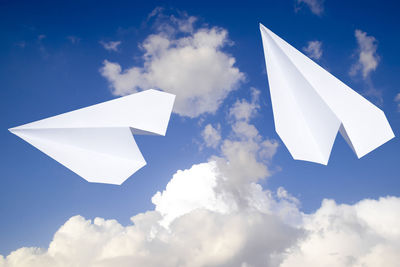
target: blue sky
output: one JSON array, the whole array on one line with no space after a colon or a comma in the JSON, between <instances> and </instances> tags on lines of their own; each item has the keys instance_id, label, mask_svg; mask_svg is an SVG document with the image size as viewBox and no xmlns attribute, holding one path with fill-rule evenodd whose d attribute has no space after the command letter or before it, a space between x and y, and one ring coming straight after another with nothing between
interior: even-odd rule
<instances>
[{"instance_id":1,"label":"blue sky","mask_svg":"<svg viewBox=\"0 0 400 267\"><path fill-rule=\"evenodd\" d=\"M259 90L258 111L251 119L263 140L277 140L279 146L274 156L266 161L270 173L267 178L257 181L265 189L274 192L281 186L299 201L299 210L305 213L312 213L319 209L323 199L332 199L337 202L352 205L363 200L389 196L400 197L400 181L398 171L400 144L397 137L359 160L340 136L337 137L328 166L293 160L274 130L273 120L261 40L258 23L262 23L302 52L311 40L321 42L322 56L316 61L341 80L376 104L385 112L394 132L398 135L400 124L399 103L394 100L399 93L400 72L398 3L394 1L363 1L362 4L349 1L247 1L243 3L204 1L200 4L187 1L148 1L142 2L112 1L79 1L56 3L52 1L1 1L0 6L0 26L2 37L0 44L1 118L0 140L2 149L1 158L0 203L0 254L5 256L20 247L38 247L47 248L57 230L72 216L80 215L87 219L98 217L116 220L123 225L130 225L130 217L155 208L150 198L158 191L163 191L177 170L190 169L192 165L206 162L214 155L221 156L221 148L206 147L201 133L207 124L219 129L222 139L230 139L233 124L228 112L239 98L251 103L251 87ZM138 136L136 140L148 164L120 186L89 183L9 132L8 128L118 97L110 81L101 71L106 61L120 64L123 70L145 64L143 43L152 34L163 34L161 27L171 23L171 15L184 22L191 16L196 18L192 32L179 32L171 38L190 36L199 29L218 27L228 33L227 41L217 50L236 60L233 66L243 74L243 79L237 78L227 94L222 97L215 112L209 110L193 116L184 116L186 111L172 115L166 137ZM357 63L360 50L355 33L356 29L365 32L367 37L373 37L376 51L372 54L378 65L365 76L360 73L350 75L352 66ZM114 50L106 49L102 44L112 42L121 42ZM161 8L153 17L148 16L157 8Z\"/></svg>"}]
</instances>

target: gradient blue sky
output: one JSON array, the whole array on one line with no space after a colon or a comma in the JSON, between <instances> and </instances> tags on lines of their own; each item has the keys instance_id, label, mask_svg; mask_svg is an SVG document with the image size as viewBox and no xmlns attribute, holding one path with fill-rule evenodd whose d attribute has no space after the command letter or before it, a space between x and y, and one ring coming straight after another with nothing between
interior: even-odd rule
<instances>
[{"instance_id":1,"label":"gradient blue sky","mask_svg":"<svg viewBox=\"0 0 400 267\"><path fill-rule=\"evenodd\" d=\"M274 129L260 34L258 26L260 21L298 49L306 46L308 41L317 40L322 42L323 56L318 62L333 74L360 93L365 93L372 87L381 94L383 102L368 93L364 95L384 110L395 133L399 134L400 118L395 97L399 92L400 74L399 2L393 1L325 1L324 11L320 16L313 14L305 4L298 5L292 0L279 1L246 1L239 3L228 1L201 1L201 5L190 1L66 1L0 1L0 82L0 108L2 116L0 123L1 162L0 191L0 254L5 255L22 246L47 246L56 230L71 216L79 214L87 218L99 217L116 219L126 225L132 215L151 209L153 205L150 200L156 191L163 190L176 170L189 168L193 164L203 162L216 151L209 149L199 149L200 133L204 125L197 119L186 118L173 114L166 137L141 136L136 139L149 165L136 173L121 186L90 184L9 132L8 128L114 98L105 79L98 71L105 59L118 62L124 67L140 64L142 53L138 46L153 30L146 16L159 5L172 14L182 11L199 18L199 23L225 28L234 44L223 50L236 58L236 66L246 74L246 82L228 96L215 114L200 116L207 123L221 122L222 133L230 131L224 123L228 108L239 98L250 98L249 87L261 89L261 111L254 121L262 136L279 139ZM354 203L362 199L391 195L400 196L400 177L398 168L400 161L400 142L396 138L359 160L340 136L336 140L328 166L293 160L282 142L273 161L274 174L263 183L264 188L275 189L282 185L301 201L303 212L311 212L318 208L323 198L333 198L339 203ZM379 65L366 82L361 76L349 76L350 67L357 59L357 43L354 33L357 28L376 38L378 45ZM99 42L121 41L118 52L106 51ZM74 36L78 41L72 43L68 36Z\"/></svg>"}]
</instances>

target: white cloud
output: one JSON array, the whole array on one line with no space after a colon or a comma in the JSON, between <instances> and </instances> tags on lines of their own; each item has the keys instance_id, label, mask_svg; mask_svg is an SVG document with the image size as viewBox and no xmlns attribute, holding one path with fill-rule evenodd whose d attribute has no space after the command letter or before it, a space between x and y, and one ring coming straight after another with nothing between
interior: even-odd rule
<instances>
[{"instance_id":1,"label":"white cloud","mask_svg":"<svg viewBox=\"0 0 400 267\"><path fill-rule=\"evenodd\" d=\"M372 36L368 36L367 33L357 29L355 32L355 36L357 40L358 46L357 52L358 56L357 62L351 67L350 74L354 76L355 75L361 72L363 78L365 79L369 77L370 73L376 69L378 65L380 58L376 52L378 47L376 38Z\"/></svg>"},{"instance_id":2,"label":"white cloud","mask_svg":"<svg viewBox=\"0 0 400 267\"><path fill-rule=\"evenodd\" d=\"M215 266L251 266L256 267L267 266L278 267L306 266L315 267L324 266L397 267L400 259L400 231L399 220L400 198L387 197L376 200L364 200L352 205L340 205L331 200L324 200L321 206L316 212L309 214L300 213L297 200L281 187L276 193L262 190L261 186L255 183L249 183L247 205L231 205L237 201L228 187L217 187L221 174L213 161L196 165L187 170L177 172L168 185L164 192L155 194L153 201L156 205L155 210L133 216L131 225L123 226L116 221L97 218L92 221L79 216L71 217L56 233L52 241L47 249L33 248L20 248L4 258L0 256L0 267L37 267L92 266L96 267L119 266L162 266L169 267L182 266L186 267Z\"/></svg>"},{"instance_id":3,"label":"white cloud","mask_svg":"<svg viewBox=\"0 0 400 267\"><path fill-rule=\"evenodd\" d=\"M194 30L193 24L197 18L185 16L181 19L168 17L170 22L158 23L158 33L149 35L141 45L144 62L143 66L136 66L123 70L119 64L105 60L100 72L108 81L114 95L124 95L151 88L157 88L177 95L174 111L181 116L196 117L204 113L214 113L230 91L237 88L240 82L244 80L244 74L235 66L235 58L221 50L230 43L226 29L214 27L206 27Z\"/></svg>"},{"instance_id":4,"label":"white cloud","mask_svg":"<svg viewBox=\"0 0 400 267\"><path fill-rule=\"evenodd\" d=\"M238 121L243 120L247 122L257 113L260 107L258 103L259 101L259 97L260 91L254 88L251 88L251 102L247 102L249 101L243 99L241 100L236 101L234 105L230 108L229 112L229 116L233 118Z\"/></svg>"},{"instance_id":5,"label":"white cloud","mask_svg":"<svg viewBox=\"0 0 400 267\"><path fill-rule=\"evenodd\" d=\"M188 16L186 15L187 18L185 19L180 19L172 15L170 18L172 22L176 23L178 25L179 31L186 33L192 33L194 30L194 23L198 20L196 17L192 16Z\"/></svg>"},{"instance_id":6,"label":"white cloud","mask_svg":"<svg viewBox=\"0 0 400 267\"><path fill-rule=\"evenodd\" d=\"M160 7L156 7L148 16L147 21L153 20L153 27L157 29L158 32L163 32L164 34L171 35L178 33L176 32L189 33L194 33L194 25L198 20L198 18L193 16L189 16L187 12L183 11L177 11L178 15L167 15L164 8Z\"/></svg>"},{"instance_id":7,"label":"white cloud","mask_svg":"<svg viewBox=\"0 0 400 267\"><path fill-rule=\"evenodd\" d=\"M367 96L372 97L377 104L380 105L383 103L382 92L374 87L372 80L370 76L371 72L375 70L379 64L380 58L378 54L376 53L377 49L377 40L372 36L368 36L367 33L360 30L355 30L355 36L357 40L358 46L356 51L357 55L357 61L351 66L349 74L352 76L356 76L360 74L365 84L366 88L362 93Z\"/></svg>"},{"instance_id":8,"label":"white cloud","mask_svg":"<svg viewBox=\"0 0 400 267\"><path fill-rule=\"evenodd\" d=\"M117 266L176 267L227 266L275 266L280 260L280 253L298 237L298 231L284 224L276 218L270 215L256 212L238 213L224 215L204 209L198 209L175 220L168 230L159 226L157 221L159 216L158 212L149 212L132 217L133 224L125 227L115 221L97 218L93 221L87 220L80 216L73 217L64 224L55 235L52 242L47 250L39 250L32 248L22 248L9 255L3 262L3 266L34 267L89 266L98 267Z\"/></svg>"},{"instance_id":9,"label":"white cloud","mask_svg":"<svg viewBox=\"0 0 400 267\"><path fill-rule=\"evenodd\" d=\"M227 213L232 209L227 201L221 201L220 196L216 195L214 190L217 185L218 170L214 161L193 165L189 170L179 170L173 177L163 192L158 192L153 196L152 201L156 206L155 210L159 212L163 215L163 225L167 226L175 219L196 209L203 208L221 213Z\"/></svg>"},{"instance_id":10,"label":"white cloud","mask_svg":"<svg viewBox=\"0 0 400 267\"><path fill-rule=\"evenodd\" d=\"M118 51L118 48L121 43L121 41L112 41L108 42L100 41L100 43L104 48L105 49L109 51Z\"/></svg>"},{"instance_id":11,"label":"white cloud","mask_svg":"<svg viewBox=\"0 0 400 267\"><path fill-rule=\"evenodd\" d=\"M204 140L206 146L209 147L216 148L219 144L221 140L221 132L220 134L221 128L220 126L219 123L215 129L211 124L207 124L204 128L201 134Z\"/></svg>"},{"instance_id":12,"label":"white cloud","mask_svg":"<svg viewBox=\"0 0 400 267\"><path fill-rule=\"evenodd\" d=\"M400 111L400 93L398 93L395 98L394 100L397 104L398 111Z\"/></svg>"},{"instance_id":13,"label":"white cloud","mask_svg":"<svg viewBox=\"0 0 400 267\"><path fill-rule=\"evenodd\" d=\"M320 59L323 53L322 48L322 42L320 41L314 40L316 41L309 41L307 46L303 48L303 49L309 57L317 60Z\"/></svg>"},{"instance_id":14,"label":"white cloud","mask_svg":"<svg viewBox=\"0 0 400 267\"><path fill-rule=\"evenodd\" d=\"M320 208L316 212L305 217L304 229L308 231L308 236L289 251L288 256L282 264L281 267L302 266L363 266L367 267L382 266L397 266L400 259L400 254L396 253L400 250L400 227L398 223L400 219L400 214L396 211L400 209L400 198L392 197L388 197L375 200L367 199L353 205L338 205L332 200L324 200Z\"/></svg>"},{"instance_id":15,"label":"white cloud","mask_svg":"<svg viewBox=\"0 0 400 267\"><path fill-rule=\"evenodd\" d=\"M235 102L228 112L232 131L229 137L223 140L220 147L221 157L213 156L212 159L216 161L219 169L223 172L225 177L230 177L227 183L222 179L220 184L225 184L238 194L246 193L242 186L252 182L256 182L269 176L271 172L267 163L276 152L278 145L278 141L266 139L261 136L256 128L250 121L257 113L260 107L258 102L260 91L251 87L251 102L244 99L239 100Z\"/></svg>"},{"instance_id":16,"label":"white cloud","mask_svg":"<svg viewBox=\"0 0 400 267\"><path fill-rule=\"evenodd\" d=\"M298 227L292 227L272 211L267 212L259 209L249 209L226 213L220 213L204 207L194 209L175 219L168 229L160 226L159 221L162 216L158 211L151 211L132 217L132 224L124 227L114 220L106 220L99 218L91 221L79 216L72 217L57 231L48 249L30 248L22 248L13 252L5 258L0 258L0 266L4 267L91 266L192 266L280 266L284 267L299 266L358 266L373 267L377 266L396 267L399 261L400 238L399 215L396 211L400 208L400 198L387 197L376 200L364 200L352 205L338 205L332 200L325 200L317 211L309 215L298 214L304 217L302 224ZM266 192L262 192L266 204L281 204L275 200ZM182 194L184 187L174 193ZM281 211L284 206L274 206Z\"/></svg>"},{"instance_id":17,"label":"white cloud","mask_svg":"<svg viewBox=\"0 0 400 267\"><path fill-rule=\"evenodd\" d=\"M324 11L324 5L323 7L324 1L325 0L297 0L297 4L299 5L304 4L308 6L312 12L313 13L316 15L321 16Z\"/></svg>"}]
</instances>

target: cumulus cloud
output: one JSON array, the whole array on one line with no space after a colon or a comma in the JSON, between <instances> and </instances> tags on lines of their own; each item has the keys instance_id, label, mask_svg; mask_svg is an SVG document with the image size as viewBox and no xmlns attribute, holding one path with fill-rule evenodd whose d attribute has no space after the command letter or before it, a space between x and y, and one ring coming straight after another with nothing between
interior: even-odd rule
<instances>
[{"instance_id":1,"label":"cumulus cloud","mask_svg":"<svg viewBox=\"0 0 400 267\"><path fill-rule=\"evenodd\" d=\"M229 186L236 186L236 190L241 191L241 186L250 182L256 182L260 179L270 176L271 172L267 164L277 151L278 143L276 140L264 138L260 135L257 129L250 121L257 113L259 109L259 97L260 91L254 88L250 88L251 100L249 101L245 99L237 100L228 111L228 121L231 128L231 132L228 137L222 140L218 149L221 156L212 156L211 159L217 163L218 169L222 171L226 177L229 177ZM219 183L223 183L224 179L221 179Z\"/></svg>"},{"instance_id":2,"label":"cumulus cloud","mask_svg":"<svg viewBox=\"0 0 400 267\"><path fill-rule=\"evenodd\" d=\"M308 233L306 237L295 246L291 248L287 257L281 265L282 267L301 266L363 266L367 267L380 266L397 266L400 259L400 255L394 251L400 251L400 227L398 223L400 215L397 211L400 207L400 198L392 197L388 197L375 200L365 199L353 205L338 205L332 200L324 200L320 208L314 214L306 215L303 227Z\"/></svg>"},{"instance_id":3,"label":"cumulus cloud","mask_svg":"<svg viewBox=\"0 0 400 267\"><path fill-rule=\"evenodd\" d=\"M261 179L267 178L271 173L268 166L278 147L278 142L272 139L262 138L255 126L250 123L250 119L257 114L259 107L258 101L260 92L252 87L251 92L251 102L244 99L239 100L230 108L228 113L230 118L231 132L224 140L218 132L218 145L213 148L217 148L219 155L211 156L207 163L195 165L189 170L178 171L174 176L163 193L159 192L153 198L153 202L156 206L156 210L160 211L165 217L165 221L169 222L190 210L201 207L206 207L210 210L225 214L242 210L242 208L258 206L258 201L253 198L254 195L262 195L262 188L256 183ZM209 123L205 128L210 132L216 131ZM182 191L186 194L177 193ZM264 202L272 202L267 200Z\"/></svg>"},{"instance_id":4,"label":"cumulus cloud","mask_svg":"<svg viewBox=\"0 0 400 267\"><path fill-rule=\"evenodd\" d=\"M229 111L229 116L237 121L243 120L244 121L248 122L257 112L260 106L258 105L260 91L254 88L251 88L251 102L248 101L244 99L236 101Z\"/></svg>"},{"instance_id":5,"label":"cumulus cloud","mask_svg":"<svg viewBox=\"0 0 400 267\"><path fill-rule=\"evenodd\" d=\"M124 227L116 221L97 218L93 221L86 220L80 216L73 217L62 226L55 235L52 242L47 250L41 250L33 248L22 248L12 253L0 262L4 266L32 267L63 266L92 266L96 267L117 266L175 267L230 266L273 266L280 261L279 257L283 251L296 237L298 231L289 227L271 215L256 212L236 213L224 215L204 209L198 209L175 220L168 230L158 226L158 212L149 212L132 217L132 225Z\"/></svg>"},{"instance_id":6,"label":"cumulus cloud","mask_svg":"<svg viewBox=\"0 0 400 267\"><path fill-rule=\"evenodd\" d=\"M121 43L121 41L112 41L108 42L100 41L100 43L103 47L105 49L109 51L118 51L118 48Z\"/></svg>"},{"instance_id":7,"label":"cumulus cloud","mask_svg":"<svg viewBox=\"0 0 400 267\"><path fill-rule=\"evenodd\" d=\"M144 66L135 66L123 70L118 63L105 60L100 72L108 81L113 93L117 95L124 95L151 88L157 88L177 95L174 112L183 116L196 117L204 113L214 113L218 108L229 92L237 88L240 82L244 80L244 75L235 65L235 58L223 51L224 47L232 43L228 38L228 32L224 29L216 27L204 27L193 29L196 18L185 15L181 18L168 16L168 20L164 21L164 15L157 15L160 11L159 9L152 17L157 16L156 33L149 35L140 46L143 51Z\"/></svg>"},{"instance_id":8,"label":"cumulus cloud","mask_svg":"<svg viewBox=\"0 0 400 267\"><path fill-rule=\"evenodd\" d=\"M358 58L357 62L351 67L350 74L354 76L361 72L363 78L366 79L370 74L373 71L377 68L380 58L377 54L377 47L378 47L376 38L372 36L368 36L367 33L357 29L355 32L355 36L357 40L358 46L357 52Z\"/></svg>"},{"instance_id":9,"label":"cumulus cloud","mask_svg":"<svg viewBox=\"0 0 400 267\"><path fill-rule=\"evenodd\" d=\"M399 214L393 211L400 209L400 198L388 197L377 200L364 200L352 205L340 205L331 200L324 200L320 208L314 213L306 215L298 213L305 218L299 227L292 227L272 211L268 212L257 209L223 213L216 211L214 207L209 208L196 208L178 217L166 228L158 224L163 215L156 211L150 211L131 217L132 224L124 227L116 221L97 218L92 221L79 216L71 217L56 233L52 241L47 249L31 248L22 248L13 252L5 258L0 256L0 266L14 267L81 266L164 266L168 267L183 266L199 267L204 266L279 266L283 267L302 266L359 266L372 267L379 266L396 267L399 261L400 237ZM270 196L268 192L262 192L267 204L276 204L277 200Z\"/></svg>"},{"instance_id":10,"label":"cumulus cloud","mask_svg":"<svg viewBox=\"0 0 400 267\"><path fill-rule=\"evenodd\" d=\"M322 49L322 42L320 41L314 40L316 41L309 41L307 46L303 48L303 49L309 57L317 60L321 58L323 52Z\"/></svg>"},{"instance_id":11,"label":"cumulus cloud","mask_svg":"<svg viewBox=\"0 0 400 267\"><path fill-rule=\"evenodd\" d=\"M324 10L324 5L323 7L324 1L325 0L297 0L297 3L296 10L299 9L299 5L303 5L303 4L309 7L312 13L313 13L316 15L320 16L323 14Z\"/></svg>"},{"instance_id":12,"label":"cumulus cloud","mask_svg":"<svg viewBox=\"0 0 400 267\"><path fill-rule=\"evenodd\" d=\"M204 140L206 146L209 147L216 148L219 144L221 140L221 132L220 134L221 128L219 123L215 129L211 124L207 124L204 128L201 134Z\"/></svg>"}]
</instances>

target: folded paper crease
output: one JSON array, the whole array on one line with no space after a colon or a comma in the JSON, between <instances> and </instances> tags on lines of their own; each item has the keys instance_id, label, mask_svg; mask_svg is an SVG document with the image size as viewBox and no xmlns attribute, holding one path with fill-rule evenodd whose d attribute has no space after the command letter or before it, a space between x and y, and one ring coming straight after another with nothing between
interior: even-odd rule
<instances>
[{"instance_id":1,"label":"folded paper crease","mask_svg":"<svg viewBox=\"0 0 400 267\"><path fill-rule=\"evenodd\" d=\"M8 129L13 133L90 182L121 184L135 172L147 164L132 135L139 134L146 134L165 135L173 105L176 96L152 89L66 113L13 128Z\"/></svg>"},{"instance_id":2,"label":"folded paper crease","mask_svg":"<svg viewBox=\"0 0 400 267\"><path fill-rule=\"evenodd\" d=\"M309 161L327 165L337 133L340 132L355 153L360 158L394 137L393 132L383 112L371 103L299 51L286 42L260 23L260 28L262 39L269 84L276 131L290 152L294 159Z\"/></svg>"}]
</instances>

